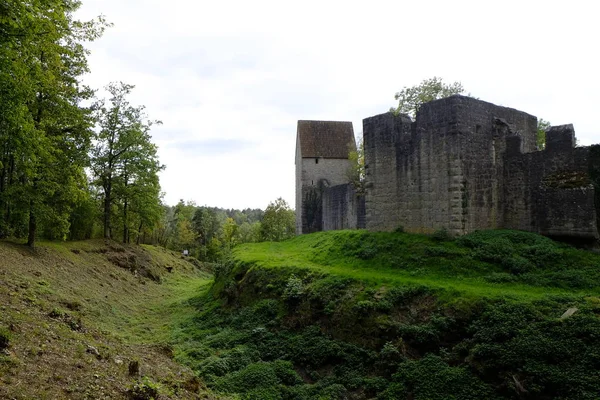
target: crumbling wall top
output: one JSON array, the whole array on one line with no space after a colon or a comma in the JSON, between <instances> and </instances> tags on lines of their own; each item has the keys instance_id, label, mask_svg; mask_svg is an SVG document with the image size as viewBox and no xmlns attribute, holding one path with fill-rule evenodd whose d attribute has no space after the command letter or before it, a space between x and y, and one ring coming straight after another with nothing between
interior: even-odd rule
<instances>
[{"instance_id":1,"label":"crumbling wall top","mask_svg":"<svg viewBox=\"0 0 600 400\"><path fill-rule=\"evenodd\" d=\"M575 145L575 137L574 128L572 124L565 124L567 125L554 126L550 127L546 132L546 151L563 151L572 149Z\"/></svg>"}]
</instances>

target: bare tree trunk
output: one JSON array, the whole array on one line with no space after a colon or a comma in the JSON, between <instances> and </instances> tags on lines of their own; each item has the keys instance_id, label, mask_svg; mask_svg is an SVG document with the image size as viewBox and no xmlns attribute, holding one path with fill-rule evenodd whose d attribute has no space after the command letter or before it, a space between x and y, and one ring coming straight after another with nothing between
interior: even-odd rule
<instances>
[{"instance_id":1,"label":"bare tree trunk","mask_svg":"<svg viewBox=\"0 0 600 400\"><path fill-rule=\"evenodd\" d=\"M105 188L104 211L104 239L111 239L110 219L111 209L111 183L109 182Z\"/></svg>"},{"instance_id":2,"label":"bare tree trunk","mask_svg":"<svg viewBox=\"0 0 600 400\"><path fill-rule=\"evenodd\" d=\"M31 201L30 203L29 221L28 232L28 240L27 245L32 248L35 247L35 239L37 228L37 223L35 214L33 208L33 204Z\"/></svg>"},{"instance_id":3,"label":"bare tree trunk","mask_svg":"<svg viewBox=\"0 0 600 400\"><path fill-rule=\"evenodd\" d=\"M123 243L128 243L129 239L129 234L127 220L128 203L126 198L124 202L123 213Z\"/></svg>"}]
</instances>

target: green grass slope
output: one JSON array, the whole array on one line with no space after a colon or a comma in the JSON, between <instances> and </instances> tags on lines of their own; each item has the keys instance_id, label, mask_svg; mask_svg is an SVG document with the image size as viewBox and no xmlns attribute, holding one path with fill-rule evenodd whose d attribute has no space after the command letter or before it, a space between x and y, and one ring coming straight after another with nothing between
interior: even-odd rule
<instances>
[{"instance_id":1,"label":"green grass slope","mask_svg":"<svg viewBox=\"0 0 600 400\"><path fill-rule=\"evenodd\" d=\"M283 243L264 243L240 246L235 250L234 259L216 269L214 286L194 298L197 316L182 322L180 332L173 337L176 359L189 365L216 391L238 395L244 399L591 399L600 399L600 255L559 244L538 235L513 231L482 231L452 241L442 233L433 236L357 231L339 231L304 235Z\"/></svg>"},{"instance_id":2,"label":"green grass slope","mask_svg":"<svg viewBox=\"0 0 600 400\"><path fill-rule=\"evenodd\" d=\"M172 349L169 344L172 328L194 310L186 301L209 283L210 275L174 253L154 247L123 246L113 242L86 241L66 243L42 243L34 250L11 242L0 242L0 399L178 399L219 398L209 393L193 372L173 361ZM138 363L139 372L133 367Z\"/></svg>"}]
</instances>

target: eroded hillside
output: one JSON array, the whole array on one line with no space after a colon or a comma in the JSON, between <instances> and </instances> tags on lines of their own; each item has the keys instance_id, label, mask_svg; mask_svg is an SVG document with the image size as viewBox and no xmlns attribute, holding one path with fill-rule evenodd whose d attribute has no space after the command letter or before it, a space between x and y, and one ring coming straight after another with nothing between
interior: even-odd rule
<instances>
[{"instance_id":1,"label":"eroded hillside","mask_svg":"<svg viewBox=\"0 0 600 400\"><path fill-rule=\"evenodd\" d=\"M190 308L185 303L207 280L208 274L175 253L152 247L123 246L112 242L86 241L58 244L44 243L34 250L9 242L0 242L0 399L95 399L148 398L159 395L164 399L216 398L207 393L202 382L188 369L173 361L169 338L173 319Z\"/></svg>"}]
</instances>

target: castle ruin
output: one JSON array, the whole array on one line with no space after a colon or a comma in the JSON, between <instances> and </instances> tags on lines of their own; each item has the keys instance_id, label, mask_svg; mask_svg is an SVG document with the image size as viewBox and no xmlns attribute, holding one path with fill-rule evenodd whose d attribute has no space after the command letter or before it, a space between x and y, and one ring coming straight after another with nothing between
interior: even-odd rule
<instances>
[{"instance_id":1,"label":"castle ruin","mask_svg":"<svg viewBox=\"0 0 600 400\"><path fill-rule=\"evenodd\" d=\"M327 230L343 229L364 227L364 222L359 225L357 221L359 213L364 219L364 199L358 198L349 182L348 174L351 167L349 153L356 150L355 138L351 122L317 121L302 121L298 121L296 152L296 210L303 210L296 213L296 230L298 234Z\"/></svg>"},{"instance_id":2,"label":"castle ruin","mask_svg":"<svg viewBox=\"0 0 600 400\"><path fill-rule=\"evenodd\" d=\"M393 230L400 227L409 232L431 233L444 228L454 236L480 229L518 229L560 238L573 238L593 242L599 239L600 177L600 146L576 147L573 125L554 126L547 131L545 149L536 149L537 118L521 111L496 105L466 96L456 95L421 105L414 122L406 115L383 114L363 119L366 177L366 195L362 197L355 194L346 173L349 167L348 152L355 146L351 122L298 121L296 160L296 191L297 233L306 233L314 231L365 227L370 230Z\"/></svg>"}]
</instances>

